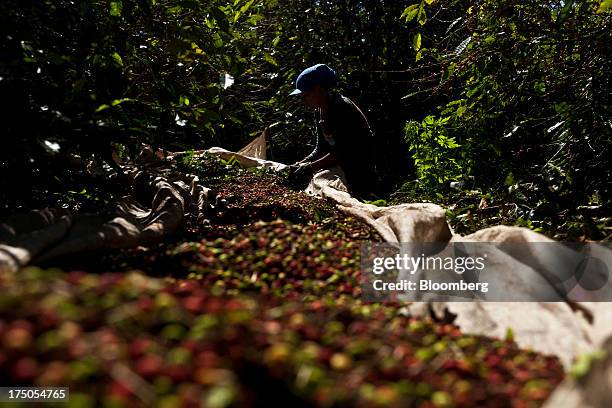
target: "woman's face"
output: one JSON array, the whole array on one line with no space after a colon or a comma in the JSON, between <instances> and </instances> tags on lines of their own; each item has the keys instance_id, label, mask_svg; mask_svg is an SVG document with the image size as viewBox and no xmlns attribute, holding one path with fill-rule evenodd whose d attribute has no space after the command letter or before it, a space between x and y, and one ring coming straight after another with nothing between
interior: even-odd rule
<instances>
[{"instance_id":1,"label":"woman's face","mask_svg":"<svg viewBox=\"0 0 612 408\"><path fill-rule=\"evenodd\" d=\"M324 94L326 91L320 86L318 85L308 90L303 92L302 93L302 99L305 106L312 109L319 108L323 106L324 100Z\"/></svg>"}]
</instances>

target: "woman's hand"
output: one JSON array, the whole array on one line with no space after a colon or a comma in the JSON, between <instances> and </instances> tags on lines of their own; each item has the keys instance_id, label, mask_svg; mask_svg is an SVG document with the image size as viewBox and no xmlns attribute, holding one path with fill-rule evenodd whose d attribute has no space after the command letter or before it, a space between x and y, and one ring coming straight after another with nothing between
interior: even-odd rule
<instances>
[{"instance_id":1,"label":"woman's hand","mask_svg":"<svg viewBox=\"0 0 612 408\"><path fill-rule=\"evenodd\" d=\"M310 162L305 162L300 164L294 164L289 166L289 178L294 181L298 182L305 181L308 179L312 178L314 172L313 171L312 166Z\"/></svg>"}]
</instances>

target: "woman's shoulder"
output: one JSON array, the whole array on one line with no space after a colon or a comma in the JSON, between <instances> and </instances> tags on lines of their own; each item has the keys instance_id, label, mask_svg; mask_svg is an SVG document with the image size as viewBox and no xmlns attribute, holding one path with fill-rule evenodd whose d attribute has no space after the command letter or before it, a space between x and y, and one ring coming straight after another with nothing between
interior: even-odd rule
<instances>
[{"instance_id":1,"label":"woman's shoulder","mask_svg":"<svg viewBox=\"0 0 612 408\"><path fill-rule=\"evenodd\" d=\"M361 114L361 111L353 100L346 96L339 93L333 93L332 96L332 111L345 114Z\"/></svg>"}]
</instances>

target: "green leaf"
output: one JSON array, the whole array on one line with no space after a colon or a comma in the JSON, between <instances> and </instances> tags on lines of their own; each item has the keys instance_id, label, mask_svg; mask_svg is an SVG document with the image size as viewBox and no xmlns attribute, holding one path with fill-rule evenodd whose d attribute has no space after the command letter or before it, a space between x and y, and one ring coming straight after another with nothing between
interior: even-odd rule
<instances>
[{"instance_id":1,"label":"green leaf","mask_svg":"<svg viewBox=\"0 0 612 408\"><path fill-rule=\"evenodd\" d=\"M567 0L569 1L565 1L565 4L558 14L557 21L558 25L562 23L566 20L570 13L574 5L574 1L572 0Z\"/></svg>"},{"instance_id":2,"label":"green leaf","mask_svg":"<svg viewBox=\"0 0 612 408\"><path fill-rule=\"evenodd\" d=\"M505 340L508 342L513 342L515 337L514 334L513 330L509 327L508 326L506 333Z\"/></svg>"},{"instance_id":3,"label":"green leaf","mask_svg":"<svg viewBox=\"0 0 612 408\"><path fill-rule=\"evenodd\" d=\"M111 102L111 106L116 106L121 104L125 102L132 101L132 99L130 98L123 98L119 99L116 99Z\"/></svg>"},{"instance_id":4,"label":"green leaf","mask_svg":"<svg viewBox=\"0 0 612 408\"><path fill-rule=\"evenodd\" d=\"M602 0L599 7L597 11L597 13L602 13L608 11L611 7L612 9L612 0Z\"/></svg>"},{"instance_id":5,"label":"green leaf","mask_svg":"<svg viewBox=\"0 0 612 408\"><path fill-rule=\"evenodd\" d=\"M447 146L452 149L460 147L462 145L460 145L456 142L454 138L450 138L448 141L448 142Z\"/></svg>"},{"instance_id":6,"label":"green leaf","mask_svg":"<svg viewBox=\"0 0 612 408\"><path fill-rule=\"evenodd\" d=\"M278 66L278 62L269 54L265 53L263 56L264 60L272 65L277 66Z\"/></svg>"},{"instance_id":7,"label":"green leaf","mask_svg":"<svg viewBox=\"0 0 612 408\"><path fill-rule=\"evenodd\" d=\"M470 98L476 94L480 91L480 85L478 85L474 87L467 90L466 95L469 99Z\"/></svg>"},{"instance_id":8,"label":"green leaf","mask_svg":"<svg viewBox=\"0 0 612 408\"><path fill-rule=\"evenodd\" d=\"M546 86L544 82L537 82L534 86L534 90L535 90L540 93L542 93L542 94L546 92Z\"/></svg>"},{"instance_id":9,"label":"green leaf","mask_svg":"<svg viewBox=\"0 0 612 408\"><path fill-rule=\"evenodd\" d=\"M494 35L491 34L484 38L482 41L485 45L489 45L495 42L496 39Z\"/></svg>"},{"instance_id":10,"label":"green leaf","mask_svg":"<svg viewBox=\"0 0 612 408\"><path fill-rule=\"evenodd\" d=\"M117 17L121 16L122 10L122 2L120 1L111 1L110 6L110 10L109 12L111 16L113 16Z\"/></svg>"},{"instance_id":11,"label":"green leaf","mask_svg":"<svg viewBox=\"0 0 612 408\"><path fill-rule=\"evenodd\" d=\"M421 47L421 34L419 33L417 33L413 38L412 44L415 51L419 51Z\"/></svg>"},{"instance_id":12,"label":"green leaf","mask_svg":"<svg viewBox=\"0 0 612 408\"><path fill-rule=\"evenodd\" d=\"M116 65L121 67L123 66L123 62L121 56L116 52L114 52L111 56L114 61Z\"/></svg>"},{"instance_id":13,"label":"green leaf","mask_svg":"<svg viewBox=\"0 0 612 408\"><path fill-rule=\"evenodd\" d=\"M251 0L246 3L246 4L242 6L238 12L237 11L233 18L234 23L236 23L241 16L243 14L247 12L254 2L254 0Z\"/></svg>"},{"instance_id":14,"label":"green leaf","mask_svg":"<svg viewBox=\"0 0 612 408\"><path fill-rule=\"evenodd\" d=\"M416 16L418 12L419 8L419 4L415 4L408 6L403 12L400 18L404 18L406 22L409 22L413 20Z\"/></svg>"},{"instance_id":15,"label":"green leaf","mask_svg":"<svg viewBox=\"0 0 612 408\"><path fill-rule=\"evenodd\" d=\"M125 102L129 102L134 100L130 98L120 98L122 99L118 99L112 100L110 104L103 104L99 106L98 107L95 111L95 113L97 113L105 110L110 108L111 107L117 106Z\"/></svg>"},{"instance_id":16,"label":"green leaf","mask_svg":"<svg viewBox=\"0 0 612 408\"><path fill-rule=\"evenodd\" d=\"M182 12L183 8L179 5L175 6L174 6L166 8L166 12L169 14L179 14Z\"/></svg>"},{"instance_id":17,"label":"green leaf","mask_svg":"<svg viewBox=\"0 0 612 408\"><path fill-rule=\"evenodd\" d=\"M419 8L418 13L417 20L420 25L424 25L425 24L427 20L427 16L424 8L422 4L421 5Z\"/></svg>"},{"instance_id":18,"label":"green leaf","mask_svg":"<svg viewBox=\"0 0 612 408\"><path fill-rule=\"evenodd\" d=\"M214 33L212 37L215 48L219 48L223 47L224 43L222 38L221 37L218 33Z\"/></svg>"},{"instance_id":19,"label":"green leaf","mask_svg":"<svg viewBox=\"0 0 612 408\"><path fill-rule=\"evenodd\" d=\"M379 199L371 201L365 200L364 201L365 203L381 207L386 206L387 206L387 201L384 199Z\"/></svg>"},{"instance_id":20,"label":"green leaf","mask_svg":"<svg viewBox=\"0 0 612 408\"><path fill-rule=\"evenodd\" d=\"M217 113L211 110L203 108L202 108L195 110L196 117L201 120L205 120L209 122L218 122L220 119L220 115Z\"/></svg>"},{"instance_id":21,"label":"green leaf","mask_svg":"<svg viewBox=\"0 0 612 408\"><path fill-rule=\"evenodd\" d=\"M442 79L445 81L449 79L453 74L455 70L456 66L456 63L452 62L453 63L450 63L448 67L444 72Z\"/></svg>"},{"instance_id":22,"label":"green leaf","mask_svg":"<svg viewBox=\"0 0 612 408\"><path fill-rule=\"evenodd\" d=\"M244 14L245 13L248 11L253 4L254 2L254 0L249 0L240 10L240 12Z\"/></svg>"},{"instance_id":23,"label":"green leaf","mask_svg":"<svg viewBox=\"0 0 612 408\"><path fill-rule=\"evenodd\" d=\"M569 372L572 377L576 379L583 377L588 373L595 362L602 359L606 357L606 352L602 350L596 350L589 354L585 354L579 355L575 364L570 368Z\"/></svg>"}]
</instances>

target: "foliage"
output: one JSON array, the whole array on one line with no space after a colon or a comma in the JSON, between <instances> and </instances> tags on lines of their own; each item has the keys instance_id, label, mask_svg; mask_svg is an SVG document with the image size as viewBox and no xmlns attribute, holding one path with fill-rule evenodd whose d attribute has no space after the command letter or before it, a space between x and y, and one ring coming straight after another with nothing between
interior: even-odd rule
<instances>
[{"instance_id":1,"label":"foliage","mask_svg":"<svg viewBox=\"0 0 612 408\"><path fill-rule=\"evenodd\" d=\"M379 140L379 151L373 155L387 165L381 166L390 186L398 170L409 171L402 160L407 150L401 148L401 122L406 118L405 107L398 102L407 86L400 71L409 65L412 52L409 33L397 18L405 2L397 0L367 2L357 7L349 2L293 0L282 2L270 0L224 2L217 0L207 2L175 0L145 2L136 0L77 2L47 0L28 6L12 0L3 3L1 7L7 37L3 41L4 56L0 70L2 93L11 103L3 126L10 144L0 154L0 172L7 174L19 167L29 174L44 166L49 153L44 141L59 144L60 152L96 157L109 163L112 150L122 149L133 157L142 142L170 150L198 149L218 145L231 149L239 148L265 127L271 126L270 153L273 160L288 161L300 159L313 147L312 120L296 100L287 96L299 71L312 63L326 62L340 73L346 94L355 99L370 119Z\"/></svg>"},{"instance_id":2,"label":"foliage","mask_svg":"<svg viewBox=\"0 0 612 408\"><path fill-rule=\"evenodd\" d=\"M422 188L431 191L439 190L451 180L473 176L479 187L497 194L507 189L511 199L529 203L537 216L556 214L568 209L575 213L578 206L596 206L603 210L610 207L610 128L609 37L611 14L599 9L599 1L575 2L538 1L516 2L485 1L477 3L449 0L428 5L421 1L416 8L407 7L403 15L408 21L415 10L424 9L438 18L413 24L425 39L417 41L419 51L428 55L420 63L428 76L433 75L438 82L425 91L444 96L436 115L421 122L409 122L405 129L406 138L411 146ZM455 141L461 147L451 148L443 143L435 143L438 136ZM431 148L415 151L416 141ZM429 165L437 159L446 165ZM420 97L413 93L407 99ZM432 123L442 124L432 129ZM422 84L429 78L420 78Z\"/></svg>"},{"instance_id":3,"label":"foliage","mask_svg":"<svg viewBox=\"0 0 612 408\"><path fill-rule=\"evenodd\" d=\"M412 116L412 111L420 107L403 104L400 99L411 88L405 70L412 64L411 34L397 18L405 6L405 1L395 0L364 1L306 0L288 0L267 3L265 18L257 29L258 37L263 40L262 46L276 64L259 63L250 80L259 99L254 106L268 124L273 124L271 135L272 159L290 162L301 159L312 150L314 138L311 133L313 121L296 100L287 96L293 88L295 79L302 69L317 63L326 63L335 69L340 77L341 91L360 106L368 118L376 136L376 149L371 156L379 165L380 184L388 190L411 170L405 159L408 152L402 141L403 120Z\"/></svg>"},{"instance_id":4,"label":"foliage","mask_svg":"<svg viewBox=\"0 0 612 408\"><path fill-rule=\"evenodd\" d=\"M405 129L405 137L410 147L417 172L417 176L423 185L434 187L440 184L444 184L459 177L461 169L460 165L454 157L454 150L460 147L456 142L454 138L447 136L447 130L446 125L450 118L446 117L436 118L432 116L428 116L420 123L413 121L407 122Z\"/></svg>"},{"instance_id":5,"label":"foliage","mask_svg":"<svg viewBox=\"0 0 612 408\"><path fill-rule=\"evenodd\" d=\"M407 316L400 302L366 302L361 299L363 280L360 258L361 244L382 239L370 226L341 212L332 202L285 188L278 175L253 175L232 167L238 174L218 184L218 195L226 200L227 207L216 206L205 223L190 213L186 233L132 248L95 254L84 253L54 261L53 268L26 267L14 274L0 270L0 369L7 386L70 386L70 406L260 406L280 403L295 406L480 406L486 403L540 406L565 376L558 358L520 349L509 336L504 340L463 334L453 323ZM188 154L176 164L215 170L227 164ZM318 209L326 212L321 219Z\"/></svg>"},{"instance_id":6,"label":"foliage","mask_svg":"<svg viewBox=\"0 0 612 408\"><path fill-rule=\"evenodd\" d=\"M508 1L422 0L414 3L397 0L365 1L302 0L164 1L110 0L83 1L47 0L31 4L10 0L0 5L5 35L1 38L0 87L8 106L3 112L4 142L0 154L0 201L7 202L9 195L27 197L35 184L42 192L65 162L66 153L73 153L85 160L95 158L103 169L113 165L112 153L125 159L136 155L142 143L173 151L197 150L217 145L231 149L238 149L268 126L269 158L289 163L302 158L313 148L312 119L297 100L288 96L297 75L304 67L321 62L331 65L340 75L341 91L359 104L369 119L378 141L372 155L380 174L372 192L380 198L399 185L416 192L415 200L449 194L448 183L471 178L482 193L530 207L526 220L552 216L552 225L561 225L564 211L583 218L606 216L610 206L610 171L606 158L610 156L609 54L610 9L608 1ZM597 208L583 215L577 207Z\"/></svg>"},{"instance_id":7,"label":"foliage","mask_svg":"<svg viewBox=\"0 0 612 408\"><path fill-rule=\"evenodd\" d=\"M44 167L46 152L44 142L57 144L56 151L95 156L109 163L113 146L135 151L143 142L171 150L182 150L220 142L226 128L233 128L235 143L244 142L248 137L236 131L236 125L251 120L251 115L245 102L232 93L228 80L245 72L249 56L257 54L251 28L261 19L261 2L238 0L230 3L219 1L203 2L175 0L150 2L133 0L107 1L54 1L46 0L27 7L21 2L8 1L1 4L7 34L1 70L3 94L10 103L3 125L8 146L3 147L0 159L1 170L9 171L19 167L27 169Z\"/></svg>"}]
</instances>

